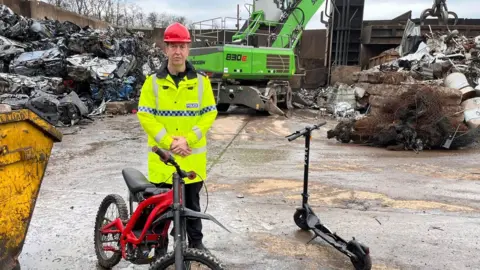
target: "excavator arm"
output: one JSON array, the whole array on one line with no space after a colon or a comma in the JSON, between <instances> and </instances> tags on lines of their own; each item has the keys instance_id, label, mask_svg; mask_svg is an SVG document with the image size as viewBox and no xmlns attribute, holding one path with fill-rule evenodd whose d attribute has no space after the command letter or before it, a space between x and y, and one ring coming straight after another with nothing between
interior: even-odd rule
<instances>
[{"instance_id":1,"label":"excavator arm","mask_svg":"<svg viewBox=\"0 0 480 270\"><path fill-rule=\"evenodd\" d=\"M266 30L270 35L270 46L276 48L292 48L296 47L307 24L325 1L326 0L253 0L253 11L248 19L242 27L233 37L233 43L246 43L248 37L258 34L262 30Z\"/></svg>"},{"instance_id":2,"label":"excavator arm","mask_svg":"<svg viewBox=\"0 0 480 270\"><path fill-rule=\"evenodd\" d=\"M285 104L287 109L291 109L294 103L302 103L294 94L290 85L290 79L300 74L296 72L296 48L306 26L325 1L326 0L253 0L253 8L248 20L235 34L230 42L224 39L221 43L216 32L217 40L214 46L209 45L196 47L190 50L189 59L196 68L207 73L210 78L219 111L227 111L231 104L244 106L273 114L286 115L276 104ZM199 42L208 34L202 35L201 29L199 34L194 30L193 38ZM197 25L201 26L201 22L193 24L195 30ZM224 18L221 25L225 24ZM214 33L211 38L215 39Z\"/></svg>"}]
</instances>

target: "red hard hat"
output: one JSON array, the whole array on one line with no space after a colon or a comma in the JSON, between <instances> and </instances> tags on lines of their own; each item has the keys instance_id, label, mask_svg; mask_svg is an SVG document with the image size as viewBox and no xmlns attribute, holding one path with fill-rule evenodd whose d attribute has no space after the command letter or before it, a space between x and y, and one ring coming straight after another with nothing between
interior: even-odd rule
<instances>
[{"instance_id":1,"label":"red hard hat","mask_svg":"<svg viewBox=\"0 0 480 270\"><path fill-rule=\"evenodd\" d=\"M164 42L183 42L188 43L186 42L191 42L190 35L190 34L187 28L183 25L177 22L175 22L167 27L164 33Z\"/></svg>"}]
</instances>

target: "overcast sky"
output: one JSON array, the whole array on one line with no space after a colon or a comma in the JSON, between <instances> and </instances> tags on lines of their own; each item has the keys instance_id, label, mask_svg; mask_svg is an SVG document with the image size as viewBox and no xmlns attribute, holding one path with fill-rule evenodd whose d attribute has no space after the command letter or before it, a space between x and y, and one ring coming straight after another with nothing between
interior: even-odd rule
<instances>
[{"instance_id":1,"label":"overcast sky","mask_svg":"<svg viewBox=\"0 0 480 270\"><path fill-rule=\"evenodd\" d=\"M197 21L212 19L218 17L236 17L236 5L240 4L241 17L246 19L249 16L243 4L252 3L252 0L156 0L128 0L136 3L146 12L155 11L160 13L165 12L185 16L190 20ZM432 7L433 0L365 0L364 20L391 19L408 11L412 10L414 18L418 18L422 10ZM479 13L480 9L474 3L480 0L447 0L448 9L456 12L460 18L471 18L480 17ZM309 23L306 29L312 29L325 28L320 21L320 11L324 10L324 4Z\"/></svg>"}]
</instances>

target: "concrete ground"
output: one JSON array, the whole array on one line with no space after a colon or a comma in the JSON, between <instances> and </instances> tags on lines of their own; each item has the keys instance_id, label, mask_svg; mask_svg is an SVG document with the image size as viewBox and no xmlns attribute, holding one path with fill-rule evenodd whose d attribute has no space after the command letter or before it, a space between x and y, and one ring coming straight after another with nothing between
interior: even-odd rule
<instances>
[{"instance_id":1,"label":"concrete ground","mask_svg":"<svg viewBox=\"0 0 480 270\"><path fill-rule=\"evenodd\" d=\"M325 224L348 240L353 236L370 247L375 269L480 269L479 246L480 170L478 166L479 150L420 152L391 152L384 149L342 144L326 138L326 132L336 124L333 120L314 134L312 139L310 201L315 210ZM204 221L205 245L231 269L353 269L347 258L319 239L307 245L310 235L299 231L291 218L301 199L303 172L303 139L288 143L284 136L309 124L318 122L313 115L297 111L292 118L258 116L243 112L219 116L209 135L209 177L207 181L208 201L207 211L230 229L230 235L212 222ZM99 204L107 194L116 193L127 199L127 189L121 174L121 169L130 165L146 173L146 139L135 115L101 119L85 126L71 128L65 133L77 130L75 134L65 136L63 141L55 145L31 223L20 261L23 269L97 269L93 241L94 220ZM148 269L148 266L135 266L123 261L113 269ZM206 193L203 189L202 206L206 206Z\"/></svg>"}]
</instances>

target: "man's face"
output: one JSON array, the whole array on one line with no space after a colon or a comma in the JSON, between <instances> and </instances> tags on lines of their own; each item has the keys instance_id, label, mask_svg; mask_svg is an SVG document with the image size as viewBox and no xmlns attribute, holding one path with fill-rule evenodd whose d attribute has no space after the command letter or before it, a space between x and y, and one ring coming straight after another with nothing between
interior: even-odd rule
<instances>
[{"instance_id":1,"label":"man's face","mask_svg":"<svg viewBox=\"0 0 480 270\"><path fill-rule=\"evenodd\" d=\"M167 43L165 47L166 54L170 62L174 65L183 65L185 62L189 54L189 45L186 43Z\"/></svg>"}]
</instances>

